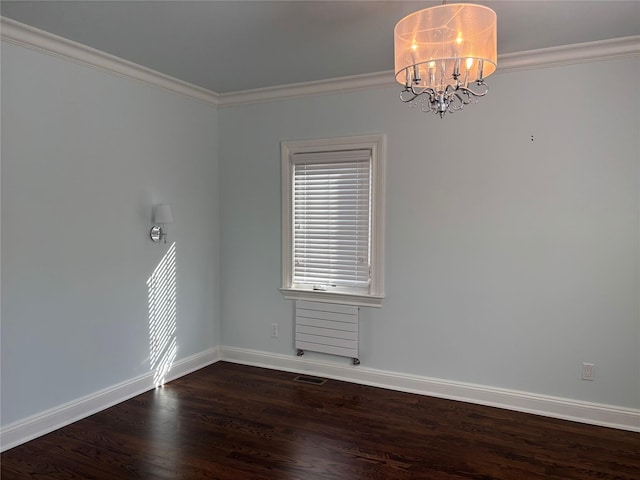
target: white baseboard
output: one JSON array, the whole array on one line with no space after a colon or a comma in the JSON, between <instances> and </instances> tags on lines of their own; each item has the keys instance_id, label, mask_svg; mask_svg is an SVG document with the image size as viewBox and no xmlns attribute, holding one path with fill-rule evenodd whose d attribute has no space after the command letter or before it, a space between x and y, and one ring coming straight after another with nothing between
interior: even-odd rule
<instances>
[{"instance_id":1,"label":"white baseboard","mask_svg":"<svg viewBox=\"0 0 640 480\"><path fill-rule=\"evenodd\" d=\"M0 451L4 451L65 426L150 390L155 388L153 372L148 373L97 392L8 425L0 430ZM220 349L216 347L178 361L172 367L166 378L167 382L173 380L218 361L220 357Z\"/></svg>"},{"instance_id":2,"label":"white baseboard","mask_svg":"<svg viewBox=\"0 0 640 480\"><path fill-rule=\"evenodd\" d=\"M362 365L356 366L327 361L320 357L306 355L302 357L228 347L221 347L221 360L237 363L299 373L303 373L361 384L478 404L584 423L632 431L640 432L640 409L625 408L519 391L398 373L368 368Z\"/></svg>"},{"instance_id":3,"label":"white baseboard","mask_svg":"<svg viewBox=\"0 0 640 480\"><path fill-rule=\"evenodd\" d=\"M179 361L174 364L167 378L167 382L178 378L221 360L242 364L325 377L361 384L484 405L607 427L640 432L640 410L580 401L531 393L386 371L351 365L346 358L343 363L328 361L320 356L307 355L300 357L229 347L215 347ZM0 451L4 451L82 419L154 388L153 372L140 376L8 425L0 430Z\"/></svg>"}]
</instances>

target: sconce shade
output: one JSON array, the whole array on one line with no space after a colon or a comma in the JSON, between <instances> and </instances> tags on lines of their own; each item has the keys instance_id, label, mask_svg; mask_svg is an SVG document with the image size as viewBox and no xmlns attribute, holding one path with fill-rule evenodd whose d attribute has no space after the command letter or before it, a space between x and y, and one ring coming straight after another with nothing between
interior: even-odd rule
<instances>
[{"instance_id":1,"label":"sconce shade","mask_svg":"<svg viewBox=\"0 0 640 480\"><path fill-rule=\"evenodd\" d=\"M479 5L469 4L445 4L414 12L398 22L394 31L395 75L398 82L413 89L430 88L439 91L445 91L448 84L454 87L458 84L465 86L471 82L480 81L489 76L496 70L497 60L497 21L495 12L489 8Z\"/></svg>"},{"instance_id":2,"label":"sconce shade","mask_svg":"<svg viewBox=\"0 0 640 480\"><path fill-rule=\"evenodd\" d=\"M174 219L173 218L172 211L170 205L166 204L160 204L153 207L153 215L152 222L156 224L164 224L173 223Z\"/></svg>"}]
</instances>

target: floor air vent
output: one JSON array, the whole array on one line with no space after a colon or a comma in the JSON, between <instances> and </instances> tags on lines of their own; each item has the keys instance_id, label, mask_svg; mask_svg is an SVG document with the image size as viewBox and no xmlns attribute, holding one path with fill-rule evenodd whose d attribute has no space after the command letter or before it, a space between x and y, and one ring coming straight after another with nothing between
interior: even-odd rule
<instances>
[{"instance_id":1,"label":"floor air vent","mask_svg":"<svg viewBox=\"0 0 640 480\"><path fill-rule=\"evenodd\" d=\"M302 375L294 378L294 381L302 383L310 384L315 385L323 385L328 380L324 379L315 377L303 376Z\"/></svg>"}]
</instances>

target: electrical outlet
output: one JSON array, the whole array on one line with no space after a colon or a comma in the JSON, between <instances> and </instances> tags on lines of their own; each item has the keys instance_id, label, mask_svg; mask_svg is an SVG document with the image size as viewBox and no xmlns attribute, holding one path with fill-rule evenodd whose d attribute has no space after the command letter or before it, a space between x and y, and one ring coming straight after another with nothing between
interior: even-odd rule
<instances>
[{"instance_id":1,"label":"electrical outlet","mask_svg":"<svg viewBox=\"0 0 640 480\"><path fill-rule=\"evenodd\" d=\"M278 338L279 336L279 324L277 323L273 323L271 327L271 337L274 338Z\"/></svg>"},{"instance_id":2,"label":"electrical outlet","mask_svg":"<svg viewBox=\"0 0 640 480\"><path fill-rule=\"evenodd\" d=\"M582 363L582 380L593 381L594 379L594 374L593 367L594 369L594 364L588 363Z\"/></svg>"}]
</instances>

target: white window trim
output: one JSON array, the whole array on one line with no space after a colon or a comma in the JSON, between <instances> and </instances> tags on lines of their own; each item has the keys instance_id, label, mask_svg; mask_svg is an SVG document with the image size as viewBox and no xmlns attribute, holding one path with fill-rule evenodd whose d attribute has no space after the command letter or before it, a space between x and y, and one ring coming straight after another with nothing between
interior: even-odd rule
<instances>
[{"instance_id":1,"label":"white window trim","mask_svg":"<svg viewBox=\"0 0 640 480\"><path fill-rule=\"evenodd\" d=\"M381 134L321 139L286 141L281 143L282 203L282 286L281 291L285 298L375 307L381 307L384 296L384 261L385 175L385 136ZM371 151L372 198L371 213L371 281L367 294L348 293L325 291L317 291L310 288L292 287L293 260L292 243L292 155L299 153L319 152L346 149L367 149Z\"/></svg>"}]
</instances>

